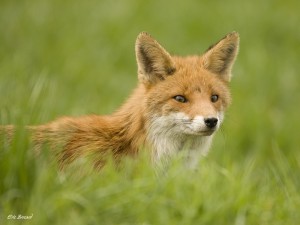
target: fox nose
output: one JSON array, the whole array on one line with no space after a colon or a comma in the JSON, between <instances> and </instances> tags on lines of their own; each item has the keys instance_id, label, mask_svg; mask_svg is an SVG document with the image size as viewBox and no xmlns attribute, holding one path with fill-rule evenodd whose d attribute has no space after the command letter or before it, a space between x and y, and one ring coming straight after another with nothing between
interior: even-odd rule
<instances>
[{"instance_id":1,"label":"fox nose","mask_svg":"<svg viewBox=\"0 0 300 225\"><path fill-rule=\"evenodd\" d=\"M209 128L213 128L216 127L217 123L218 123L218 119L213 117L209 118L205 118L204 121L205 125Z\"/></svg>"}]
</instances>

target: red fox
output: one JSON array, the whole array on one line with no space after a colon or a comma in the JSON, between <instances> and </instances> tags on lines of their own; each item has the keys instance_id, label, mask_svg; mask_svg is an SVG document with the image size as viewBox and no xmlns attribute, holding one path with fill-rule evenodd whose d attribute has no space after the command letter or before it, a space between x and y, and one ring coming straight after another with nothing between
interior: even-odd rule
<instances>
[{"instance_id":1,"label":"red fox","mask_svg":"<svg viewBox=\"0 0 300 225\"><path fill-rule=\"evenodd\" d=\"M63 167L79 157L92 154L95 158L95 167L102 167L105 162L104 156L111 153L116 160L120 160L123 156L128 155L134 156L142 149L150 149L152 160L158 162L169 158L182 150L189 152L189 158L197 161L198 155L204 155L208 152L213 136L220 126L224 117L224 112L230 103L231 99L228 85L231 78L231 71L238 52L239 44L239 35L235 32L230 33L210 48L201 56L194 55L185 57L172 56L155 40L145 32L141 32L137 38L135 48L138 70L138 85L126 102L112 115L93 115L76 118L64 117L44 125L29 127L33 134L33 140L38 150L45 142L53 149L60 148L59 159L59 165Z\"/></svg>"}]
</instances>

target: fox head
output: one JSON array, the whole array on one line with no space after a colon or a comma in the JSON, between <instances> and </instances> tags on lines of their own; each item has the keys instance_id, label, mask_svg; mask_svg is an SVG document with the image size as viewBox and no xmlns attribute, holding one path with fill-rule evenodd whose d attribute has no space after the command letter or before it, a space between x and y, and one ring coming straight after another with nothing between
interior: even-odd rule
<instances>
[{"instance_id":1,"label":"fox head","mask_svg":"<svg viewBox=\"0 0 300 225\"><path fill-rule=\"evenodd\" d=\"M136 55L138 67L138 74L140 85L143 85L145 90L145 112L149 121L149 127L158 135L171 135L175 137L179 137L183 135L191 136L210 136L218 129L223 119L224 112L230 103L231 99L228 85L231 79L231 71L238 52L239 44L239 35L235 32L230 33L218 42L209 48L204 54L197 56L190 56L184 57L172 56L155 40L148 34L144 32L138 36L136 43Z\"/></svg>"}]
</instances>

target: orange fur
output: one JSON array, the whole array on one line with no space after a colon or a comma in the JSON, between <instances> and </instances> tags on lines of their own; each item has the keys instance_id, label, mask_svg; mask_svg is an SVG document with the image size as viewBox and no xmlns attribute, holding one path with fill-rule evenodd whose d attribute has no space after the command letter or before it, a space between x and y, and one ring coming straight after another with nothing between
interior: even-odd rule
<instances>
[{"instance_id":1,"label":"orange fur","mask_svg":"<svg viewBox=\"0 0 300 225\"><path fill-rule=\"evenodd\" d=\"M164 137L168 141L173 136L177 139L182 141L176 145L176 148L183 147L186 140L192 139L192 146L206 141L206 136L210 136L215 130L200 130L198 134L190 134L175 127L184 125L175 123L168 128L169 115L173 113L183 113L175 115L186 115L191 121L198 116L207 117L214 115L221 115L230 103L230 95L228 86L231 76L231 69L237 54L239 38L237 33L233 32L228 35L201 56L191 56L185 57L171 56L162 46L146 33L141 33L138 37L136 43L136 52L138 67L139 84L127 101L113 115L103 116L93 115L76 118L64 117L44 125L28 127L33 133L33 141L37 150L40 150L42 145L47 144L53 149L58 149L58 159L62 167L83 155L95 154L95 166L101 168L105 162L105 155L111 154L118 160L125 155L135 156L143 146L147 146L151 149L154 156L159 154L158 149L165 144ZM189 100L185 103L179 102L173 99L176 95L181 95ZM211 97L215 93L220 99L212 104ZM198 124L192 124L195 128Z\"/></svg>"}]
</instances>

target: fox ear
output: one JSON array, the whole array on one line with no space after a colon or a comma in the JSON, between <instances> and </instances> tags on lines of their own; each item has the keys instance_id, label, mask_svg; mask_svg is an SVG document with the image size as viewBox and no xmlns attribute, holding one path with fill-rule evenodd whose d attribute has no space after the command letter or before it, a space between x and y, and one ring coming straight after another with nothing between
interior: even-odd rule
<instances>
[{"instance_id":1,"label":"fox ear","mask_svg":"<svg viewBox=\"0 0 300 225\"><path fill-rule=\"evenodd\" d=\"M237 32L232 32L227 35L221 40L219 42L212 46L204 53L203 58L203 67L208 70L218 75L223 79L226 81L230 81L231 77L231 71L237 55L239 47L239 36Z\"/></svg>"},{"instance_id":2,"label":"fox ear","mask_svg":"<svg viewBox=\"0 0 300 225\"><path fill-rule=\"evenodd\" d=\"M145 32L141 32L137 38L135 48L138 67L138 72L139 80L144 83L149 84L154 84L160 80L164 80L166 76L173 74L175 71L175 67L171 57L169 53L155 40L151 36Z\"/></svg>"}]
</instances>

